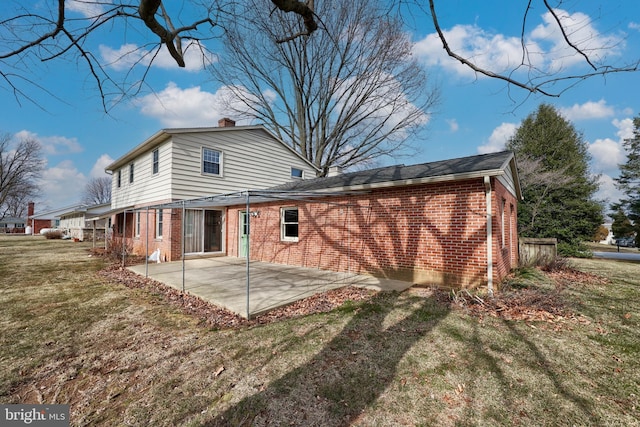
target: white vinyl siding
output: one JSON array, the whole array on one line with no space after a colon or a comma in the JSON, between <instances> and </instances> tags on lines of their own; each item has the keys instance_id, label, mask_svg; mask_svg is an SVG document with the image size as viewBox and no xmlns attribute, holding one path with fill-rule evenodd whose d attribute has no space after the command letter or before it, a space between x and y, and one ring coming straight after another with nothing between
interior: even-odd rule
<instances>
[{"instance_id":1,"label":"white vinyl siding","mask_svg":"<svg viewBox=\"0 0 640 427\"><path fill-rule=\"evenodd\" d=\"M171 162L172 144L168 141L153 149L158 149L158 161L159 167L157 173L153 174L153 150L147 152L135 159L135 179L133 183L123 185L120 189L116 186L112 186L112 208L115 209L135 205L153 203L157 201L165 201L170 200Z\"/></svg>"},{"instance_id":2,"label":"white vinyl siding","mask_svg":"<svg viewBox=\"0 0 640 427\"><path fill-rule=\"evenodd\" d=\"M514 179L512 172L510 167L507 166L504 170L505 174L497 177L498 181L502 183L509 192L514 195L516 194Z\"/></svg>"},{"instance_id":3,"label":"white vinyl siding","mask_svg":"<svg viewBox=\"0 0 640 427\"><path fill-rule=\"evenodd\" d=\"M315 170L305 162L280 143L261 130L238 130L187 133L173 136L175 146L173 159L172 178L172 198L177 199L190 199L215 194L221 194L252 189L263 189L291 181L291 167L302 169L305 177L315 177ZM219 151L222 155L222 176L202 174L200 158L203 148Z\"/></svg>"},{"instance_id":4,"label":"white vinyl siding","mask_svg":"<svg viewBox=\"0 0 640 427\"><path fill-rule=\"evenodd\" d=\"M131 184L125 184L120 188L112 187L112 209L135 205L141 205L174 200L189 199L252 189L263 189L286 183L298 178L292 178L292 168L302 169L304 178L316 177L315 169L266 132L259 129L225 128L227 129L171 134L159 145L154 146L120 168L128 167L128 163L135 163L135 181ZM202 172L202 154L204 148L221 152L221 175L206 174ZM153 174L153 151L158 148L160 168L157 174Z\"/></svg>"}]
</instances>

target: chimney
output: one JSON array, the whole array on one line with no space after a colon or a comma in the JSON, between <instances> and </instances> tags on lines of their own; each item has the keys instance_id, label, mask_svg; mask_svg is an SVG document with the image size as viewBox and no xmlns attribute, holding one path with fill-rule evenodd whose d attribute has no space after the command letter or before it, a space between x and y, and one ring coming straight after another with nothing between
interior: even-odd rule
<instances>
[{"instance_id":1,"label":"chimney","mask_svg":"<svg viewBox=\"0 0 640 427\"><path fill-rule=\"evenodd\" d=\"M29 217L33 215L34 215L34 206L35 206L34 202L29 202L28 205L28 209L27 216Z\"/></svg>"},{"instance_id":2,"label":"chimney","mask_svg":"<svg viewBox=\"0 0 640 427\"><path fill-rule=\"evenodd\" d=\"M218 126L221 127L234 127L236 122L234 120L225 117L225 118L220 119L218 122Z\"/></svg>"},{"instance_id":3,"label":"chimney","mask_svg":"<svg viewBox=\"0 0 640 427\"><path fill-rule=\"evenodd\" d=\"M339 175L343 173L342 168L338 166L332 166L330 167L329 167L327 175L329 177L331 177Z\"/></svg>"}]
</instances>

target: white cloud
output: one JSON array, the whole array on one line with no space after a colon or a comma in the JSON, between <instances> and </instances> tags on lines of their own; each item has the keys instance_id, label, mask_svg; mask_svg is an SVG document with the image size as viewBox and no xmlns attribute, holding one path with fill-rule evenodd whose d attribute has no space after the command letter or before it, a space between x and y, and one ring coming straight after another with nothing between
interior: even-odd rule
<instances>
[{"instance_id":1,"label":"white cloud","mask_svg":"<svg viewBox=\"0 0 640 427\"><path fill-rule=\"evenodd\" d=\"M615 134L619 137L620 141L633 138L634 134L634 126L632 117L620 120L616 119L611 123L619 129Z\"/></svg>"},{"instance_id":2,"label":"white cloud","mask_svg":"<svg viewBox=\"0 0 640 427\"><path fill-rule=\"evenodd\" d=\"M89 2L80 0L65 0L65 9L70 11L77 12L83 15L88 18L93 18L99 15L104 12L104 8L102 4L98 3Z\"/></svg>"},{"instance_id":3,"label":"white cloud","mask_svg":"<svg viewBox=\"0 0 640 427\"><path fill-rule=\"evenodd\" d=\"M617 37L602 35L592 24L592 20L588 15L578 12L571 14L561 9L554 9L555 14L563 26L567 37L579 50L587 54L592 61L601 62L606 56L619 55L623 40ZM547 53L551 59L551 70L560 70L584 61L584 57L576 53L574 49L567 45L562 33L559 29L555 17L548 11L542 17L544 23L536 27L531 33L531 37L541 43L551 43Z\"/></svg>"},{"instance_id":4,"label":"white cloud","mask_svg":"<svg viewBox=\"0 0 640 427\"><path fill-rule=\"evenodd\" d=\"M168 52L167 48L163 45L159 52L155 49L151 51L135 44L125 44L116 49L103 45L99 46L100 54L106 65L118 71L128 70L138 65L147 66L151 65L165 69L177 69L178 65ZM205 47L197 42L191 42L186 48L184 53L185 67L187 71L195 72L200 71L205 67L215 62L216 58L213 54L207 51Z\"/></svg>"},{"instance_id":5,"label":"white cloud","mask_svg":"<svg viewBox=\"0 0 640 427\"><path fill-rule=\"evenodd\" d=\"M239 101L235 101L231 90L227 87L221 87L214 93L203 91L200 86L183 89L171 81L162 92L143 96L138 102L143 114L160 120L163 125L169 127L191 127L216 126L219 119L223 117L233 117L240 125L242 120L237 117L237 110L242 110L242 105ZM274 99L275 93L266 93L267 99Z\"/></svg>"},{"instance_id":6,"label":"white cloud","mask_svg":"<svg viewBox=\"0 0 640 427\"><path fill-rule=\"evenodd\" d=\"M38 134L25 130L15 133L15 138L19 140L24 139L30 139L38 141L42 147L43 151L46 155L57 155L83 152L83 147L78 142L76 138L69 138L61 136L39 136Z\"/></svg>"},{"instance_id":7,"label":"white cloud","mask_svg":"<svg viewBox=\"0 0 640 427\"><path fill-rule=\"evenodd\" d=\"M44 170L40 182L41 194L44 204L50 206L54 209L79 203L87 181L85 175L78 171L73 162L69 160L65 160L54 166Z\"/></svg>"},{"instance_id":8,"label":"white cloud","mask_svg":"<svg viewBox=\"0 0 640 427\"><path fill-rule=\"evenodd\" d=\"M488 153L497 152L504 150L509 139L511 137L514 135L517 129L517 125L512 123L503 123L494 129L486 144L479 146L477 150L479 154L484 154Z\"/></svg>"},{"instance_id":9,"label":"white cloud","mask_svg":"<svg viewBox=\"0 0 640 427\"><path fill-rule=\"evenodd\" d=\"M523 61L531 65L532 69L528 66L519 68L524 72L540 70L541 74L558 72L579 63L584 63L584 57L576 53L565 41L552 14L548 12L541 16L542 23L529 33L524 35L525 52L523 52L521 34L509 35L490 32L476 25L457 25L449 29L443 29L443 33L452 51L469 60L479 67L497 73L503 73L517 69ZM588 55L591 60L600 63L608 56L619 55L624 44L622 39L614 36L606 36L599 33L592 24L590 17L582 13L571 14L559 9L553 9L562 23L571 42ZM414 44L414 54L429 66L440 66L459 75L476 78L482 76L447 55L437 33L432 33Z\"/></svg>"},{"instance_id":10,"label":"white cloud","mask_svg":"<svg viewBox=\"0 0 640 427\"><path fill-rule=\"evenodd\" d=\"M114 161L108 154L102 154L97 160L94 164L89 174L89 177L94 178L99 178L109 176L105 171L105 168Z\"/></svg>"},{"instance_id":11,"label":"white cloud","mask_svg":"<svg viewBox=\"0 0 640 427\"><path fill-rule=\"evenodd\" d=\"M449 126L449 128L452 133L456 133L459 129L459 125L455 119L447 119L446 122Z\"/></svg>"},{"instance_id":12,"label":"white cloud","mask_svg":"<svg viewBox=\"0 0 640 427\"><path fill-rule=\"evenodd\" d=\"M587 146L592 157L592 170L597 174L601 174L599 182L601 186L595 198L606 200L609 203L618 201L622 196L621 192L615 188L614 179L619 173L618 165L626 162L626 154L623 145L623 141L633 136L633 120L630 118L620 120L616 119L611 122L618 129L616 132L617 140L609 138L599 139Z\"/></svg>"},{"instance_id":13,"label":"white cloud","mask_svg":"<svg viewBox=\"0 0 640 427\"><path fill-rule=\"evenodd\" d=\"M592 157L593 169L595 173L604 173L613 176L617 176L618 172L618 165L626 162L626 154L623 145L623 140L633 137L633 120L630 118L620 120L616 119L611 122L618 129L616 132L617 140L609 138L595 140L594 142L589 144L588 149Z\"/></svg>"},{"instance_id":14,"label":"white cloud","mask_svg":"<svg viewBox=\"0 0 640 427\"><path fill-rule=\"evenodd\" d=\"M620 200L623 196L622 192L621 192L615 187L615 183L612 177L606 174L601 174L599 180L600 187L598 191L595 195L595 200L602 200L606 202L605 207L605 214L608 210L609 204L614 203Z\"/></svg>"},{"instance_id":15,"label":"white cloud","mask_svg":"<svg viewBox=\"0 0 640 427\"><path fill-rule=\"evenodd\" d=\"M615 141L606 137L605 139L599 139L589 145L589 151L593 160L593 169L597 172L610 172L615 171L618 167L618 165L624 161L625 157L620 141Z\"/></svg>"},{"instance_id":16,"label":"white cloud","mask_svg":"<svg viewBox=\"0 0 640 427\"><path fill-rule=\"evenodd\" d=\"M473 61L479 67L501 72L514 68L522 61L522 51L519 37L509 37L499 34L492 34L475 25L456 25L452 29L442 31L451 49L458 54ZM433 33L414 44L414 53L429 66L438 65L464 76L476 76L475 72L447 55L443 48L439 36ZM534 44L529 45L530 54L529 59L537 64L543 61L543 56L535 53L542 50Z\"/></svg>"},{"instance_id":17,"label":"white cloud","mask_svg":"<svg viewBox=\"0 0 640 427\"><path fill-rule=\"evenodd\" d=\"M604 118L614 116L614 111L613 107L607 105L605 100L601 100L597 102L589 101L582 104L574 104L573 106L566 108L560 108L560 113L569 120L573 121Z\"/></svg>"}]
</instances>

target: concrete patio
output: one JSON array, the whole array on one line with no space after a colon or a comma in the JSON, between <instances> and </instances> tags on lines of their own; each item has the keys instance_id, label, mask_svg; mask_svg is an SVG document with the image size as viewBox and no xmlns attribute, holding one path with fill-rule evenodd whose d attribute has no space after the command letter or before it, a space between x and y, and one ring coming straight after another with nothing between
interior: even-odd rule
<instances>
[{"instance_id":1,"label":"concrete patio","mask_svg":"<svg viewBox=\"0 0 640 427\"><path fill-rule=\"evenodd\" d=\"M328 290L350 285L385 291L401 291L410 287L412 283L395 280L382 279L367 275L360 275L352 273L341 273L317 269L259 262L251 262L249 270L249 312L251 317L264 312ZM247 289L246 262L245 258L227 257L209 257L184 260L184 275L181 261L165 263L151 263L127 267L132 271L143 276L148 272L148 277L177 289L186 291L205 300L243 316L247 317Z\"/></svg>"}]
</instances>

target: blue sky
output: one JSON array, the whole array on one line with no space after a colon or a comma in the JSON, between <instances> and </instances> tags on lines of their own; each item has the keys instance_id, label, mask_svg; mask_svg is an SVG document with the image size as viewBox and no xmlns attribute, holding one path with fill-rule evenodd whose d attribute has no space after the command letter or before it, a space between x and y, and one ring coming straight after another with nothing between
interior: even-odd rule
<instances>
[{"instance_id":1,"label":"blue sky","mask_svg":"<svg viewBox=\"0 0 640 427\"><path fill-rule=\"evenodd\" d=\"M37 211L77 204L88 178L104 176L104 167L163 127L215 126L220 118L228 115L217 102L225 93L224 87L212 83L209 74L202 69L194 49L187 57L187 69L179 69L163 50L151 69L141 95L120 102L105 113L94 84L80 62L60 61L37 66L31 79L51 91L56 98L29 86L24 89L36 103L23 98L16 99L0 82L0 132L36 138L42 143L47 162ZM499 81L477 75L445 55L428 16L424 12L413 10L406 30L415 44L414 52L432 80L440 84L441 102L430 116L425 138L413 142L420 147L420 154L409 159L390 160L386 163L419 163L500 150L522 120L542 103L552 104L582 133L593 157L592 173L602 174L599 198L615 201L619 196L611 181L618 173L617 165L625 160L622 140L631 136L633 118L640 114L640 71L592 78L566 91L558 98L533 95ZM518 59L523 2L504 1L485 8L472 0L436 2L441 25L451 45L463 55L472 55L478 63L500 73ZM640 57L640 3L634 0L616 2L574 1L560 4L563 16L575 23L571 37L598 57L616 65ZM581 59L557 49L559 34L551 32L553 25L538 3L534 1L525 35L534 61L542 68L562 68L563 72L579 74L588 71ZM131 30L124 33L111 28L87 44L115 75L123 76L132 59L145 60L139 56L116 60L131 49L155 40L149 32ZM81 2L68 2L72 17L94 12ZM218 46L211 40L205 45L215 55ZM6 7L1 16L11 12Z\"/></svg>"}]
</instances>

